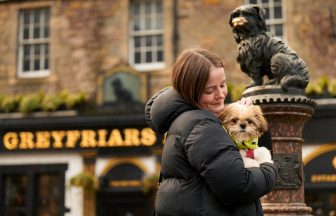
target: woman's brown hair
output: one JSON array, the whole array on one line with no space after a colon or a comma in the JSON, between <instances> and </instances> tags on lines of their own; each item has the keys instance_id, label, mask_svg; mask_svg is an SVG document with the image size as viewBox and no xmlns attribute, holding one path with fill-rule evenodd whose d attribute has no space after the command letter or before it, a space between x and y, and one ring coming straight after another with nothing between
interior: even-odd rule
<instances>
[{"instance_id":1,"label":"woman's brown hair","mask_svg":"<svg viewBox=\"0 0 336 216\"><path fill-rule=\"evenodd\" d=\"M189 49L182 52L177 59L173 67L172 74L172 85L182 96L186 101L193 105L197 107L202 93L204 89L209 76L210 68L212 66L219 67L223 67L223 64L220 58L216 54L212 53L205 49L195 48L197 49Z\"/></svg>"}]
</instances>

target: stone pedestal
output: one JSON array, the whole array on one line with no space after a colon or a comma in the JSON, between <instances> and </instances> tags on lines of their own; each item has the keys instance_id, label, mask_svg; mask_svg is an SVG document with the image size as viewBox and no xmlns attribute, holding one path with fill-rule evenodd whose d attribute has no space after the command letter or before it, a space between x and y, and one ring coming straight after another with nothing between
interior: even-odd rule
<instances>
[{"instance_id":1,"label":"stone pedestal","mask_svg":"<svg viewBox=\"0 0 336 216\"><path fill-rule=\"evenodd\" d=\"M304 197L304 182L302 156L302 145L304 141L302 137L302 131L305 123L310 119L314 112L315 101L305 97L302 89L290 89L287 91L282 90L279 86L270 85L268 86L260 86L249 88L243 93L243 97L250 97L256 104L260 105L269 124L269 129L272 136L273 154L274 161L279 167L279 175L276 187L273 191L262 198L262 202L265 216L272 216L311 215L312 209L305 204Z\"/></svg>"}]
</instances>

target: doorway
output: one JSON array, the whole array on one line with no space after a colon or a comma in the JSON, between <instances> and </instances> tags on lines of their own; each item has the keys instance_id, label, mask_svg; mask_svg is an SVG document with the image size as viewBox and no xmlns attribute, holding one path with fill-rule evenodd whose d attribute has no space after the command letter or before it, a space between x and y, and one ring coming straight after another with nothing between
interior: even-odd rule
<instances>
[{"instance_id":1,"label":"doorway","mask_svg":"<svg viewBox=\"0 0 336 216\"><path fill-rule=\"evenodd\" d=\"M141 191L133 192L125 192L99 191L97 194L97 216L150 216L152 213L152 196L145 194Z\"/></svg>"}]
</instances>

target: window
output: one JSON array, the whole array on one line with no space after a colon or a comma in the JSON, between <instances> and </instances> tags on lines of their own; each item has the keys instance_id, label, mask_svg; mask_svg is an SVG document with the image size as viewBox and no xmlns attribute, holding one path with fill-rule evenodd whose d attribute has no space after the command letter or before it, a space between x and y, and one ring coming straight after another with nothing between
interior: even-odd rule
<instances>
[{"instance_id":1,"label":"window","mask_svg":"<svg viewBox=\"0 0 336 216\"><path fill-rule=\"evenodd\" d=\"M18 55L19 55L18 62L18 76L23 78L36 77L43 77L49 75L49 59L50 27L49 29L50 13L49 8L40 8L38 9L20 10L19 17L19 22Z\"/></svg>"},{"instance_id":2,"label":"window","mask_svg":"<svg viewBox=\"0 0 336 216\"><path fill-rule=\"evenodd\" d=\"M162 0L131 0L130 5L130 22L129 26L130 32L130 57L129 55L130 64L136 69L140 71L146 71L151 70L160 69L164 67L164 52L163 47L164 43L163 38L163 17Z\"/></svg>"},{"instance_id":3,"label":"window","mask_svg":"<svg viewBox=\"0 0 336 216\"><path fill-rule=\"evenodd\" d=\"M283 13L282 0L247 0L248 5L249 4L257 4L261 6L265 9L266 13L266 23L268 31L272 32L275 35L281 38L284 38L284 33L283 22L284 24Z\"/></svg>"},{"instance_id":4,"label":"window","mask_svg":"<svg viewBox=\"0 0 336 216\"><path fill-rule=\"evenodd\" d=\"M43 165L30 165L0 166L0 216L44 216L46 215L51 216L63 216L67 210L64 205L65 183L65 172L67 168L67 164L45 164Z\"/></svg>"}]
</instances>

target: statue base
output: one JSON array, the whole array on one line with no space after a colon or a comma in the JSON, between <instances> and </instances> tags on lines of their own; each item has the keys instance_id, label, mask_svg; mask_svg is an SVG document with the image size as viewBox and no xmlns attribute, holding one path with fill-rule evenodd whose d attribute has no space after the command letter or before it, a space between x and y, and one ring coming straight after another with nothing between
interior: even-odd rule
<instances>
[{"instance_id":1,"label":"statue base","mask_svg":"<svg viewBox=\"0 0 336 216\"><path fill-rule=\"evenodd\" d=\"M250 97L255 103L261 107L268 123L268 128L271 134L272 140L273 162L279 167L279 174L276 185L273 191L261 198L265 216L274 216L303 215L311 215L312 209L304 204L304 185L302 155L302 145L304 141L302 137L302 131L305 123L310 119L314 112L315 102L304 95L304 90L293 88L286 91L277 85L268 85L264 86L258 86L249 88L243 93L243 97Z\"/></svg>"},{"instance_id":2,"label":"statue base","mask_svg":"<svg viewBox=\"0 0 336 216\"><path fill-rule=\"evenodd\" d=\"M312 216L311 211L312 213L312 209L304 204L302 203L264 203L262 204L264 212L264 216L295 216Z\"/></svg>"}]
</instances>

